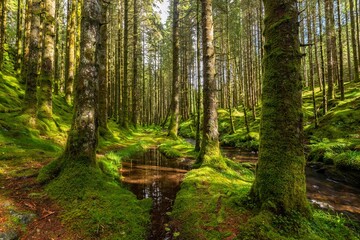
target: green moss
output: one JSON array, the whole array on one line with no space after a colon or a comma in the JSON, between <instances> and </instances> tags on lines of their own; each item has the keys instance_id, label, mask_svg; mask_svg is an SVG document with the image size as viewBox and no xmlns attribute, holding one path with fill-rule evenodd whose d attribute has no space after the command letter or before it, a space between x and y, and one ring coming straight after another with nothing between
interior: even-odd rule
<instances>
[{"instance_id":1,"label":"green moss","mask_svg":"<svg viewBox=\"0 0 360 240\"><path fill-rule=\"evenodd\" d=\"M196 154L192 145L181 139L179 139L175 141L173 140L167 140L158 146L159 147L159 151L169 158L188 157L195 157Z\"/></svg>"},{"instance_id":2,"label":"green moss","mask_svg":"<svg viewBox=\"0 0 360 240\"><path fill-rule=\"evenodd\" d=\"M221 171L210 166L204 166L188 173L181 186L181 189L177 196L173 210L172 215L176 222L180 222L181 226L178 230L182 239L223 239L229 236L229 233L233 231L232 227L237 227L241 220L247 213L246 209L236 207L241 198L245 198L250 188L253 175L250 170L244 168L240 165L234 163L229 160L224 160L227 167Z\"/></svg>"},{"instance_id":3,"label":"green moss","mask_svg":"<svg viewBox=\"0 0 360 240\"><path fill-rule=\"evenodd\" d=\"M120 187L118 183L111 178L105 176L99 169L87 166L77 162L69 160L63 168L59 176L46 187L46 190L50 196L58 201L65 209L62 217L65 223L79 233L87 238L116 239L144 239L147 232L147 226L149 222L149 213L152 201L148 200L141 201L137 200L134 194Z\"/></svg>"}]
</instances>

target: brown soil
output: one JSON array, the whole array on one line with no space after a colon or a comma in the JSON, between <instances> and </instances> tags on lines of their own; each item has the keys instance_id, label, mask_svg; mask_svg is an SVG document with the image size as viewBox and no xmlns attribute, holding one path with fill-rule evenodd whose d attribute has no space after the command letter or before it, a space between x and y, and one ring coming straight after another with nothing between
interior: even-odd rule
<instances>
[{"instance_id":1,"label":"brown soil","mask_svg":"<svg viewBox=\"0 0 360 240\"><path fill-rule=\"evenodd\" d=\"M18 232L20 239L36 239L40 240L71 239L80 239L80 236L78 236L61 223L60 215L62 210L58 205L45 194L43 186L39 185L36 181L36 174L24 177L12 177L0 174L0 202L4 204L0 204L0 232L14 231L15 230ZM37 217L33 220L25 227L21 224L14 222L9 213L9 208L10 208L19 213L33 213ZM30 166L28 164L21 169L23 170L34 169L38 171L44 164L38 164Z\"/></svg>"}]
</instances>

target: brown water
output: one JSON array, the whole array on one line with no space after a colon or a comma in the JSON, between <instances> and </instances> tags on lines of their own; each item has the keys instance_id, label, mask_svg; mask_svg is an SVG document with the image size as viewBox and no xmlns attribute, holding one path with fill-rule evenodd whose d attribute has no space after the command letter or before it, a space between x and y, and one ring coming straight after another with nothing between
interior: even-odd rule
<instances>
[{"instance_id":1,"label":"brown water","mask_svg":"<svg viewBox=\"0 0 360 240\"><path fill-rule=\"evenodd\" d=\"M134 157L122 163L122 167L121 171L123 178L122 182L126 186L136 195L138 199L153 198L153 206L151 214L151 228L148 240L168 240L172 238L172 233L165 231L165 228L170 219L167 213L171 211L177 193L180 189L180 185L186 172L190 169L191 160L187 159L168 159L156 149L151 149L140 156Z\"/></svg>"},{"instance_id":2,"label":"brown water","mask_svg":"<svg viewBox=\"0 0 360 240\"><path fill-rule=\"evenodd\" d=\"M314 168L306 167L307 196L311 203L317 207L343 213L355 220L360 221L360 189L343 183L338 182L326 177L324 174L318 173ZM222 148L222 151L225 156L237 162L243 162L256 164L258 158L256 153L245 153L235 148Z\"/></svg>"}]
</instances>

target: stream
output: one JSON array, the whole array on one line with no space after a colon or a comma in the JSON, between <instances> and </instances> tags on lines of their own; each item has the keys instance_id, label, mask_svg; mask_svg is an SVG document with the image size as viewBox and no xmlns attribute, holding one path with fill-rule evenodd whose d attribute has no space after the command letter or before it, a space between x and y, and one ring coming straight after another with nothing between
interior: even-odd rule
<instances>
[{"instance_id":1,"label":"stream","mask_svg":"<svg viewBox=\"0 0 360 240\"><path fill-rule=\"evenodd\" d=\"M136 195L138 199L152 198L153 202L153 206L151 214L151 230L147 239L150 240L168 240L172 239L172 232L164 230L170 219L167 213L172 212L172 207L184 176L190 169L192 160L183 158L177 159L168 159L156 149L149 149L146 153L133 157L122 163L121 173L123 178L122 182L131 191ZM313 168L306 167L307 185L307 194L309 201L317 207L343 213L349 216L353 219L360 221L360 189L341 183L331 180L321 173L317 173ZM258 158L256 153L251 153L241 152L235 148L222 148L222 154L236 162L255 164Z\"/></svg>"},{"instance_id":2,"label":"stream","mask_svg":"<svg viewBox=\"0 0 360 240\"><path fill-rule=\"evenodd\" d=\"M147 240L167 240L172 239L172 233L169 231L165 231L165 225L171 220L167 214L167 213L172 211L172 207L176 197L177 192L180 190L180 185L185 174L190 170L191 160L182 158L183 159L168 159L156 149L151 149L139 156L133 157L122 163L121 173L123 177L122 181L125 186L136 195L138 199L153 198L153 206L151 214L151 230Z\"/></svg>"},{"instance_id":3,"label":"stream","mask_svg":"<svg viewBox=\"0 0 360 240\"><path fill-rule=\"evenodd\" d=\"M306 174L307 196L311 203L317 207L324 209L332 210L336 212L343 213L355 220L360 221L360 189L328 178L323 174L308 166L306 169ZM242 152L235 148L222 148L223 155L236 162L256 164L258 158L257 154L253 153Z\"/></svg>"}]
</instances>

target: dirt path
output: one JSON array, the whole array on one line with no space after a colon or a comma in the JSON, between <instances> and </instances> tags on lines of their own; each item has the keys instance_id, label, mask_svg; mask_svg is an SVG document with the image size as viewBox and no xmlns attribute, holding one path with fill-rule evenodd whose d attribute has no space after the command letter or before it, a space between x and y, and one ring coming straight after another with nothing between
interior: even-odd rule
<instances>
[{"instance_id":1,"label":"dirt path","mask_svg":"<svg viewBox=\"0 0 360 240\"><path fill-rule=\"evenodd\" d=\"M6 239L36 239L40 240L55 239L81 239L74 234L62 225L60 217L61 209L45 194L43 187L36 182L36 175L39 170L47 161L42 164L38 164L30 166L26 164L20 168L17 172L33 172L29 176L13 177L6 175L0 175L0 238Z\"/></svg>"}]
</instances>

